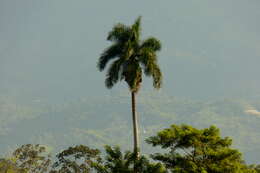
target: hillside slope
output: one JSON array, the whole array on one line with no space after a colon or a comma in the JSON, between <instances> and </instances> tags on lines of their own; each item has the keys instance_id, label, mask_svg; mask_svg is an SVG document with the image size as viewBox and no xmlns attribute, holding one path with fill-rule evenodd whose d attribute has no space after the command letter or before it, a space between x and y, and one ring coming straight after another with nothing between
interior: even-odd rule
<instances>
[{"instance_id":1,"label":"hillside slope","mask_svg":"<svg viewBox=\"0 0 260 173\"><path fill-rule=\"evenodd\" d=\"M132 149L132 132L130 108L130 98L126 92L115 96L94 97L90 98L83 98L54 105L40 100L32 100L25 103L18 103L13 99L1 98L0 106L1 108L0 135L1 139L0 148L0 152L3 154L23 143L37 143L46 144L52 147L55 151L74 144L85 144L94 147L101 148L106 144L119 145L124 149ZM162 93L152 94L146 93L142 93L137 97L138 105L138 112L140 116L140 131L142 139L142 151L147 152L152 148L147 146L143 140L149 136L153 135L160 129L167 127L171 124L188 124L200 128L204 128L210 125L215 125L220 128L223 136L229 136L233 138L234 146L242 151L247 162L252 163L257 163L260 159L260 131L259 127L260 121L260 116L257 112L260 108L260 101L241 99L222 99L211 101L202 101L173 97L167 96Z\"/></svg>"}]
</instances>

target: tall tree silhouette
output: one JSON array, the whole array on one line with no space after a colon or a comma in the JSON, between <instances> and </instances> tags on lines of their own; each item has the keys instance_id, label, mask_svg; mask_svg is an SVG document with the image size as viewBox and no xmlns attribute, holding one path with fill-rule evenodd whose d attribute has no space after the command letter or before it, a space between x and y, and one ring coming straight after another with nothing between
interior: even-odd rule
<instances>
[{"instance_id":1,"label":"tall tree silhouette","mask_svg":"<svg viewBox=\"0 0 260 173\"><path fill-rule=\"evenodd\" d=\"M112 42L112 45L106 49L104 51L99 58L97 67L101 71L103 71L108 63L112 61L112 62L107 71L105 82L106 87L110 89L119 81L124 80L128 85L131 93L132 105L133 134L134 138L134 150L138 158L139 152L139 140L137 119L136 108L136 101L135 96L141 85L143 72L147 76L153 78L153 84L154 88L159 89L162 83L162 74L160 69L157 63L157 56L156 52L161 49L161 45L160 41L153 37L148 38L142 41L140 40L141 30L141 17L138 17L133 25L129 26L119 23L114 26L112 30L108 34L107 40Z\"/></svg>"}]
</instances>

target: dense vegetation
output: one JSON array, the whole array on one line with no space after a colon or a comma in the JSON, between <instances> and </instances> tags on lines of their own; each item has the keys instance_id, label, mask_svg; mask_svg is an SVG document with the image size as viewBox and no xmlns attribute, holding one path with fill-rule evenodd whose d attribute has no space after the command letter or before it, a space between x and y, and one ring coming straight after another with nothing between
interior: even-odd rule
<instances>
[{"instance_id":1,"label":"dense vegetation","mask_svg":"<svg viewBox=\"0 0 260 173\"><path fill-rule=\"evenodd\" d=\"M229 137L222 138L217 128L213 126L203 129L197 129L191 126L183 125L171 125L171 127L158 132L157 135L148 138L146 142L155 146L159 146L163 149L160 153L156 153L148 156L143 155L138 158L134 155L138 153L127 151L122 153L119 147L105 146L105 153L102 155L100 150L90 148L84 145L79 145L70 147L62 151L56 155L56 159L52 159L49 151L47 151L45 146L28 144L20 147L13 152L11 156L0 160L0 173L87 173L132 173L134 169L140 173L165 173L169 172L176 173L259 173L259 166L251 165L246 165L243 160L241 154L238 150L231 148L232 141ZM153 160L149 159L150 156Z\"/></svg>"}]
</instances>

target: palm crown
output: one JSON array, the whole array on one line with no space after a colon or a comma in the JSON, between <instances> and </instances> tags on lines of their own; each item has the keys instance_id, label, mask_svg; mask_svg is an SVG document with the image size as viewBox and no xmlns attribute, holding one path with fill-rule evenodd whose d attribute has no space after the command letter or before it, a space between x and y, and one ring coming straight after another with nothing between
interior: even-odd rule
<instances>
[{"instance_id":1,"label":"palm crown","mask_svg":"<svg viewBox=\"0 0 260 173\"><path fill-rule=\"evenodd\" d=\"M114 60L111 64L107 72L106 77L105 83L107 88L111 88L116 83L120 80L125 80L127 83L131 92L136 92L139 90L142 79L142 71L147 76L151 76L153 79L153 86L158 89L161 87L162 81L162 75L159 67L157 63L157 57L156 52L160 50L161 46L160 41L155 38L151 37L143 41L140 41L141 25L141 17L138 17L134 24L130 27L120 23L114 26L114 28L109 33L107 39L113 43L111 46L104 50L100 57L97 65L100 71L104 70L109 61Z\"/></svg>"}]
</instances>

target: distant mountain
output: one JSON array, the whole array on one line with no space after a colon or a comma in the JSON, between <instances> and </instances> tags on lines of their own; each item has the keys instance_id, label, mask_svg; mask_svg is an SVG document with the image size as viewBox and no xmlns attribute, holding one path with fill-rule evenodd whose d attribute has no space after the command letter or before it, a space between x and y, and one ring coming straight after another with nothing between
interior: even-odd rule
<instances>
[{"instance_id":1,"label":"distant mountain","mask_svg":"<svg viewBox=\"0 0 260 173\"><path fill-rule=\"evenodd\" d=\"M82 98L58 104L49 104L39 98L26 103L19 103L14 99L1 97L0 108L1 119L0 124L0 135L1 141L0 146L2 154L7 152L21 144L26 143L39 143L48 145L56 151L71 145L80 144L85 144L94 147L101 148L106 144L119 145L124 149L132 149L132 135L130 106L130 99L127 92L111 96ZM215 124L221 131L223 136L228 136L232 137L235 147L242 151L248 163L258 163L260 159L260 131L259 127L260 121L260 117L258 113L260 109L260 102L238 98L223 99L206 101L188 99L168 96L163 93L150 94L152 92L141 92L137 98L138 106L138 113L140 116L140 132L143 139L155 134L160 129L165 128L172 124L187 124L192 125L198 128L204 128ZM142 150L146 152L153 150L142 140Z\"/></svg>"}]
</instances>

